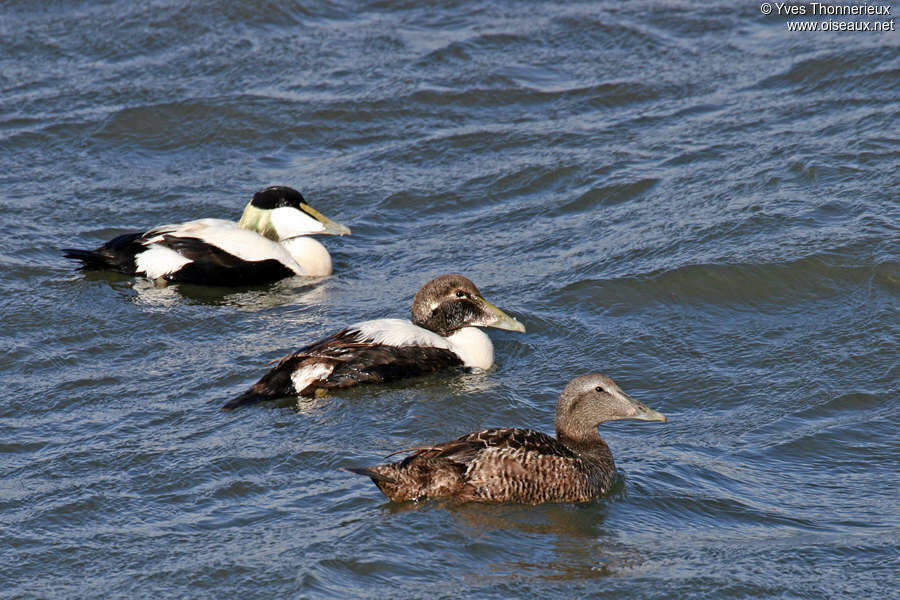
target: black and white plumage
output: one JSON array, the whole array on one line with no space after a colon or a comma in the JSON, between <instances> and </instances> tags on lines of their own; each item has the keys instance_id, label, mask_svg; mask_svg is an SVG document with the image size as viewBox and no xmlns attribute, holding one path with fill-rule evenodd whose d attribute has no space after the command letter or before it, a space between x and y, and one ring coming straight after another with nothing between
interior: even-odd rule
<instances>
[{"instance_id":1,"label":"black and white plumage","mask_svg":"<svg viewBox=\"0 0 900 600\"><path fill-rule=\"evenodd\" d=\"M292 395L313 396L317 391L347 387L363 383L380 382L429 373L453 367L487 369L493 365L493 346L489 337L477 327L484 326L523 332L522 324L485 300L472 282L461 275L448 274L438 277L425 284L415 296L412 309L412 319L379 319L358 323L285 357L245 393L228 402L223 408L230 410L245 405Z\"/></svg>"},{"instance_id":2,"label":"black and white plumage","mask_svg":"<svg viewBox=\"0 0 900 600\"><path fill-rule=\"evenodd\" d=\"M159 226L148 231L124 234L93 250L63 249L65 257L82 261L84 270L113 270L129 275L140 275L156 280L226 286L257 285L296 275L320 277L332 274L332 263L328 250L319 242L306 236L313 234L349 235L349 228L332 221L307 204L299 192L289 187L273 186L257 192L245 208L241 219L238 223L221 219L203 219L177 224Z\"/></svg>"},{"instance_id":3,"label":"black and white plumage","mask_svg":"<svg viewBox=\"0 0 900 600\"><path fill-rule=\"evenodd\" d=\"M459 501L508 502L535 504L546 502L585 502L608 493L616 480L616 468L610 448L598 435L597 426L604 422L617 419L630 419L666 422L666 417L626 395L609 377L595 373L577 377L566 386L558 400L556 414L556 438L533 430L513 428L484 430L462 436L453 441L407 450L414 452L401 461L372 467L347 469L352 472L368 476L384 494L394 501L404 501L446 497Z\"/></svg>"}]
</instances>

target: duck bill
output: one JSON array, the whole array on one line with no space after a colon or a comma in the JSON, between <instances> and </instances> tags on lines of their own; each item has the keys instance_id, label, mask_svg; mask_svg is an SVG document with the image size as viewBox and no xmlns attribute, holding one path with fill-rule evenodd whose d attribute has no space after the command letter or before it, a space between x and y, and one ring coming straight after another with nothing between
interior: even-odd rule
<instances>
[{"instance_id":1,"label":"duck bill","mask_svg":"<svg viewBox=\"0 0 900 600\"><path fill-rule=\"evenodd\" d=\"M666 416L659 412L644 406L645 411L640 415L632 418L637 420L646 421L667 422Z\"/></svg>"},{"instance_id":2,"label":"duck bill","mask_svg":"<svg viewBox=\"0 0 900 600\"><path fill-rule=\"evenodd\" d=\"M626 394L622 393L623 395L631 405L635 414L624 418L643 421L660 422L667 422L667 418L662 413L650 408Z\"/></svg>"},{"instance_id":3,"label":"duck bill","mask_svg":"<svg viewBox=\"0 0 900 600\"><path fill-rule=\"evenodd\" d=\"M305 203L301 203L301 207L304 212L318 221L322 224L323 230L316 232L320 234L337 235L347 235L351 234L351 229L330 219L312 207Z\"/></svg>"},{"instance_id":4,"label":"duck bill","mask_svg":"<svg viewBox=\"0 0 900 600\"><path fill-rule=\"evenodd\" d=\"M478 298L483 305L484 315L481 320L471 324L519 332L525 332L525 328L523 324L516 319L508 315L494 305L483 298Z\"/></svg>"}]
</instances>

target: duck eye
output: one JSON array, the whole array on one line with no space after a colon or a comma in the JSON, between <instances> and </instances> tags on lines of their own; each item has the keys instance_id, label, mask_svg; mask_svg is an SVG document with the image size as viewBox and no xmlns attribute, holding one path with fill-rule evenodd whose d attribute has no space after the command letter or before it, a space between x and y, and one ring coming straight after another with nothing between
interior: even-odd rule
<instances>
[{"instance_id":1,"label":"duck eye","mask_svg":"<svg viewBox=\"0 0 900 600\"><path fill-rule=\"evenodd\" d=\"M458 290L455 295L456 295L457 298L464 298L466 295L464 291Z\"/></svg>"},{"instance_id":2,"label":"duck eye","mask_svg":"<svg viewBox=\"0 0 900 600\"><path fill-rule=\"evenodd\" d=\"M595 389L596 392L601 393L605 393L605 391L601 386L597 386Z\"/></svg>"}]
</instances>

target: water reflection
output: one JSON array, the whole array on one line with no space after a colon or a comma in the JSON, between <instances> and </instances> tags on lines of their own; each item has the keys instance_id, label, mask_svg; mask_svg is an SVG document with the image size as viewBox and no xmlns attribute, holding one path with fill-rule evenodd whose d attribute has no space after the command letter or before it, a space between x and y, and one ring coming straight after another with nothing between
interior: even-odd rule
<instances>
[{"instance_id":1,"label":"water reflection","mask_svg":"<svg viewBox=\"0 0 900 600\"><path fill-rule=\"evenodd\" d=\"M465 547L449 550L459 558L458 563L473 565L472 571L464 576L473 583L482 584L511 580L585 580L617 575L643 562L633 549L623 548L616 531L604 526L611 505L622 498L623 481L621 476L610 496L590 502L579 504L544 504L536 506L517 504L459 503L450 500L399 503L387 502L380 507L386 515L399 516L411 511L439 509L445 511L456 530L446 532L445 538L458 534L460 540L466 540Z\"/></svg>"},{"instance_id":2,"label":"water reflection","mask_svg":"<svg viewBox=\"0 0 900 600\"><path fill-rule=\"evenodd\" d=\"M602 499L584 504L549 504L536 507L505 505L484 506L466 505L450 509L462 527L464 535L480 540L495 538L507 550L503 552L491 552L491 556L500 559L487 562L471 578L483 582L514 579L523 580L555 580L568 581L603 578L616 575L641 561L634 551L622 548L615 530L607 529L604 524L609 510L609 499Z\"/></svg>"},{"instance_id":3,"label":"water reflection","mask_svg":"<svg viewBox=\"0 0 900 600\"><path fill-rule=\"evenodd\" d=\"M310 417L323 417L330 403L329 398L325 395L309 398L300 396L284 398L271 403L273 407L282 408L290 408L294 413Z\"/></svg>"},{"instance_id":4,"label":"water reflection","mask_svg":"<svg viewBox=\"0 0 900 600\"><path fill-rule=\"evenodd\" d=\"M511 504L451 503L446 504L447 510L457 518L460 525L466 530L466 534L477 539L496 531L515 531L526 534L548 534L586 538L595 538L598 534L606 513L603 499L581 504L545 504L536 506Z\"/></svg>"},{"instance_id":5,"label":"water reflection","mask_svg":"<svg viewBox=\"0 0 900 600\"><path fill-rule=\"evenodd\" d=\"M148 307L169 307L186 300L191 304L197 304L213 306L229 306L246 310L262 310L292 304L324 304L329 296L324 286L320 285L326 278L307 278L293 277L275 283L262 286L239 288L214 287L185 284L162 285L144 278L136 278L130 286L119 290L128 290L136 295L131 299L137 304Z\"/></svg>"}]
</instances>

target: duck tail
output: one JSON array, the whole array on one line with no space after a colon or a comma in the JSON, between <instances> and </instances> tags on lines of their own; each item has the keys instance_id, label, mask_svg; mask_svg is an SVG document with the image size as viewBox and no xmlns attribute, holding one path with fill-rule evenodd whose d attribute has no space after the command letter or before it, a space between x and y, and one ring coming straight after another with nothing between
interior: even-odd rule
<instances>
[{"instance_id":1,"label":"duck tail","mask_svg":"<svg viewBox=\"0 0 900 600\"><path fill-rule=\"evenodd\" d=\"M253 387L242 394L231 400L221 407L224 410L233 410L244 406L258 403L263 401L272 399L271 395L258 393Z\"/></svg>"},{"instance_id":2,"label":"duck tail","mask_svg":"<svg viewBox=\"0 0 900 600\"><path fill-rule=\"evenodd\" d=\"M133 275L135 274L135 255L147 249L142 243L143 232L133 232L121 235L92 250L69 248L61 249L65 258L83 261L82 270L116 270L123 273Z\"/></svg>"},{"instance_id":3,"label":"duck tail","mask_svg":"<svg viewBox=\"0 0 900 600\"><path fill-rule=\"evenodd\" d=\"M394 485L398 485L400 483L395 479L387 476L377 471L376 472L377 467L349 467L342 470L365 476L370 477L377 486L380 483L386 483Z\"/></svg>"},{"instance_id":4,"label":"duck tail","mask_svg":"<svg viewBox=\"0 0 900 600\"><path fill-rule=\"evenodd\" d=\"M396 464L387 464L370 467L354 468L344 468L349 472L369 477L379 490L393 502L403 502L425 498L426 493L419 484L398 468Z\"/></svg>"},{"instance_id":5,"label":"duck tail","mask_svg":"<svg viewBox=\"0 0 900 600\"><path fill-rule=\"evenodd\" d=\"M81 268L87 270L104 270L117 267L107 256L94 250L88 250L69 248L63 248L62 251L65 258L82 261L83 264Z\"/></svg>"}]
</instances>

